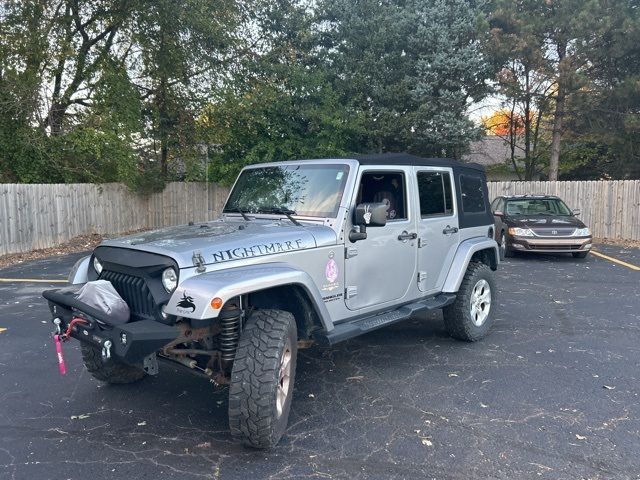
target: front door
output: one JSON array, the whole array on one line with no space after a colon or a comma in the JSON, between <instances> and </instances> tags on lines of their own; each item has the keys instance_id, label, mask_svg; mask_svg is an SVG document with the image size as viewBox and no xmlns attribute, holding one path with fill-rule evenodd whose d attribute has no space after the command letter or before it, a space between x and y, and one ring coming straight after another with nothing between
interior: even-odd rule
<instances>
[{"instance_id":1,"label":"front door","mask_svg":"<svg viewBox=\"0 0 640 480\"><path fill-rule=\"evenodd\" d=\"M456 251L459 239L457 214L453 192L453 177L451 168L416 168L415 173L418 192L420 209L418 223L419 248L418 253L418 286L421 292L430 293L440 291L443 285Z\"/></svg>"},{"instance_id":2,"label":"front door","mask_svg":"<svg viewBox=\"0 0 640 480\"><path fill-rule=\"evenodd\" d=\"M353 210L358 203L381 202L388 204L386 227L367 227L367 238L353 243L346 239L345 282L346 288L345 295L346 305L351 311L379 305L398 300L405 296L415 277L416 266L417 244L415 229L415 216L410 209L409 195L412 191L407 178L411 170L374 169L361 169L358 192L353 202Z\"/></svg>"}]
</instances>

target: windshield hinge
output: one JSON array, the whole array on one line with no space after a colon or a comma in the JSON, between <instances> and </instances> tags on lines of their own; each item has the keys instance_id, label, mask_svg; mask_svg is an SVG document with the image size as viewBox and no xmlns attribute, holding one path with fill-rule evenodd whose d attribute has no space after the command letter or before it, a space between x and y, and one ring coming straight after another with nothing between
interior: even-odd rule
<instances>
[{"instance_id":1,"label":"windshield hinge","mask_svg":"<svg viewBox=\"0 0 640 480\"><path fill-rule=\"evenodd\" d=\"M200 251L197 250L193 252L192 260L193 264L196 268L196 272L201 273L205 272L206 271L205 262L203 257Z\"/></svg>"}]
</instances>

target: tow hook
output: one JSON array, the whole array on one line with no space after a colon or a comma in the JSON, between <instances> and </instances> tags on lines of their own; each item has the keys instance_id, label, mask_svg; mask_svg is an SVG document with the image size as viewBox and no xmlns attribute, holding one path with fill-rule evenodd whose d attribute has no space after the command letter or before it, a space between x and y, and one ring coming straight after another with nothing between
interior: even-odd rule
<instances>
[{"instance_id":1,"label":"tow hook","mask_svg":"<svg viewBox=\"0 0 640 480\"><path fill-rule=\"evenodd\" d=\"M102 352L101 350L102 361L106 361L111 358L111 353L110 351L112 346L112 342L110 340L106 340L103 345Z\"/></svg>"}]
</instances>

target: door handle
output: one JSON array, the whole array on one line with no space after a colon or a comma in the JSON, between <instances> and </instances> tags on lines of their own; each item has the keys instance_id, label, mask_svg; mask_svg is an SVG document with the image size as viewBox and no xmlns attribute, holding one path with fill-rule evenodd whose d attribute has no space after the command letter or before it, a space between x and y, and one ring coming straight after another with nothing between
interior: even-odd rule
<instances>
[{"instance_id":1,"label":"door handle","mask_svg":"<svg viewBox=\"0 0 640 480\"><path fill-rule=\"evenodd\" d=\"M445 235L453 234L458 232L458 228L456 227L452 227L448 226L444 229L443 229L442 233Z\"/></svg>"},{"instance_id":2,"label":"door handle","mask_svg":"<svg viewBox=\"0 0 640 480\"><path fill-rule=\"evenodd\" d=\"M403 231L398 237L398 240L405 242L409 240L415 240L417 237L417 233L408 233L407 231Z\"/></svg>"}]
</instances>

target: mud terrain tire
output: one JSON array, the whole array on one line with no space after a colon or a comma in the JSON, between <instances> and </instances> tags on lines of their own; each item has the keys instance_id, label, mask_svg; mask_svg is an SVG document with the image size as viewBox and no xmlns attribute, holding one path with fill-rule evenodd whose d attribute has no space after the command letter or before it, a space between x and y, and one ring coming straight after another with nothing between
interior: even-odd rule
<instances>
[{"instance_id":1,"label":"mud terrain tire","mask_svg":"<svg viewBox=\"0 0 640 480\"><path fill-rule=\"evenodd\" d=\"M81 353L86 370L96 379L111 384L127 384L136 382L147 376L143 369L120 362L113 358L103 361L100 349L91 345L85 344L81 344Z\"/></svg>"},{"instance_id":2,"label":"mud terrain tire","mask_svg":"<svg viewBox=\"0 0 640 480\"><path fill-rule=\"evenodd\" d=\"M445 327L450 336L460 340L473 342L481 339L487 334L491 327L496 306L496 291L494 275L490 268L484 263L472 262L468 266L454 303L444 308L443 315ZM484 306L486 306L486 292L487 286L489 304L487 314L479 324L478 317L471 316L474 302L478 307L475 312L484 311L481 307L483 305L482 298L485 298Z\"/></svg>"},{"instance_id":3,"label":"mud terrain tire","mask_svg":"<svg viewBox=\"0 0 640 480\"><path fill-rule=\"evenodd\" d=\"M286 429L291 404L296 365L297 347L297 335L295 319L291 313L279 310L264 309L255 311L247 321L242 333L232 369L229 397L229 423L232 436L239 440L244 444L256 448L269 448L276 445ZM286 364L289 365L286 381L282 372L286 370Z\"/></svg>"}]
</instances>

